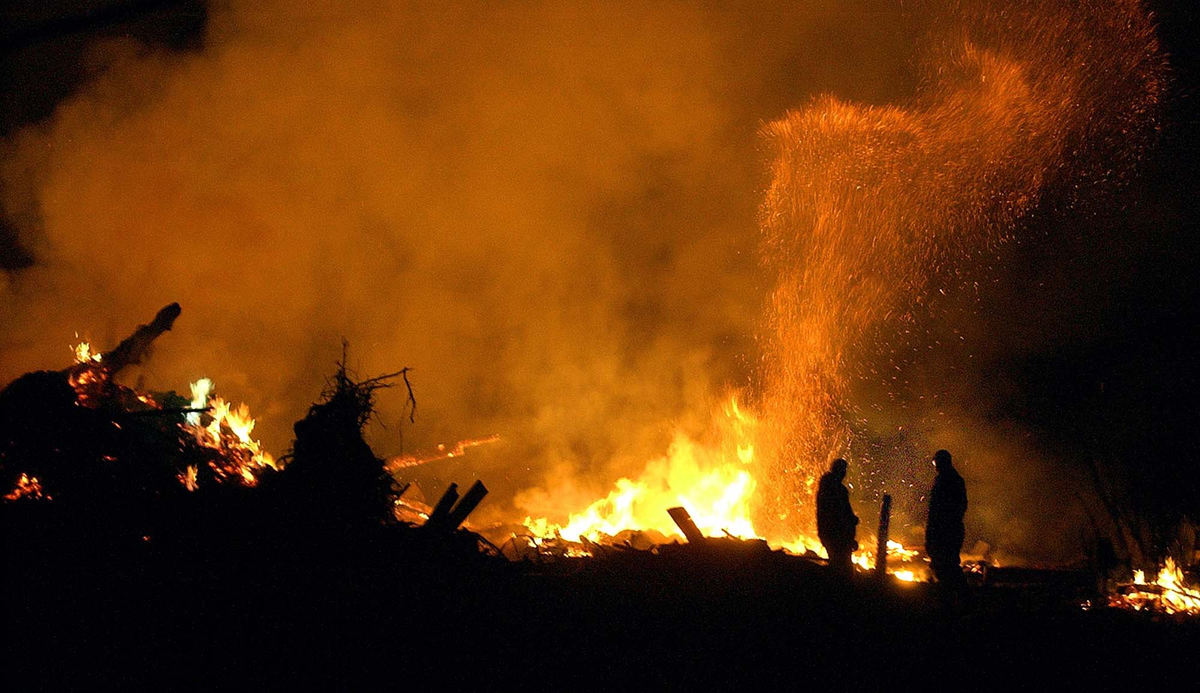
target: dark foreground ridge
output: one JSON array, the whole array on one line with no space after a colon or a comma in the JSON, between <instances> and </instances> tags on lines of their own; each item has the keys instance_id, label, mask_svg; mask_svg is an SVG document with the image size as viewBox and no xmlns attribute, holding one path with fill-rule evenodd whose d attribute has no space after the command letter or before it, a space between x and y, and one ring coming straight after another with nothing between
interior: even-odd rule
<instances>
[{"instance_id":1,"label":"dark foreground ridge","mask_svg":"<svg viewBox=\"0 0 1200 693\"><path fill-rule=\"evenodd\" d=\"M240 525L238 514L197 507L181 511L175 534L121 541L83 523L65 536L46 535L6 513L6 619L10 634L6 678L57 688L161 683L173 688L314 686L327 688L379 682L397 686L432 681L445 690L498 686L525 689L593 688L629 684L659 688L791 688L818 681L871 686L961 682L986 690L1002 682L1168 681L1193 676L1199 629L1195 622L1157 620L1114 610L1087 612L1048 600L1031 604L1027 593L977 589L958 611L944 611L928 585L881 585L861 576L848 584L802 558L726 545L664 547L658 554L630 553L556 564L548 569L481 554L463 530L450 542L415 528L381 527L336 541Z\"/></svg>"}]
</instances>

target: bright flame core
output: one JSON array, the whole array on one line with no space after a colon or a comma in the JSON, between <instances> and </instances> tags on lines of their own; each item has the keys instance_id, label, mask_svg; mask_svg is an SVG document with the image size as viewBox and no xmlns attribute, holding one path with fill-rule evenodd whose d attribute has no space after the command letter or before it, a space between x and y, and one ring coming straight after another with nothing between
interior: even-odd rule
<instances>
[{"instance_id":1,"label":"bright flame core","mask_svg":"<svg viewBox=\"0 0 1200 693\"><path fill-rule=\"evenodd\" d=\"M547 538L557 535L570 541L590 540L597 541L627 529L652 530L667 536L678 536L679 531L665 511L669 507L682 506L688 510L699 529L707 535L728 535L744 538L758 537L752 521L752 499L757 485L752 472L754 458L754 434L758 424L756 418L744 410L733 396L718 419L726 443L715 446L704 445L681 433L676 434L665 457L650 462L637 479L620 478L610 493L581 510L569 513L566 523L557 524L544 517L527 517L524 522L534 535Z\"/></svg>"},{"instance_id":2,"label":"bright flame core","mask_svg":"<svg viewBox=\"0 0 1200 693\"><path fill-rule=\"evenodd\" d=\"M219 480L233 478L248 486L256 486L260 472L267 468L277 471L281 468L273 456L262 448L259 442L251 437L256 421L250 416L249 407L243 403L234 408L224 399L212 395L213 382L206 377L190 384L192 399L190 403L192 409L207 408L208 412L189 412L182 427L193 435L198 444L223 453L216 460L210 461L209 466ZM190 467L180 481L190 490L195 490L197 483L195 469ZM202 417L207 418L207 425L203 421Z\"/></svg>"},{"instance_id":3,"label":"bright flame core","mask_svg":"<svg viewBox=\"0 0 1200 693\"><path fill-rule=\"evenodd\" d=\"M1190 588L1184 585L1182 571L1172 558L1168 556L1153 583L1147 583L1145 571L1136 569L1133 574L1133 583L1119 593L1110 596L1108 605L1119 608L1160 611L1170 614L1180 613L1200 616L1200 589Z\"/></svg>"}]
</instances>

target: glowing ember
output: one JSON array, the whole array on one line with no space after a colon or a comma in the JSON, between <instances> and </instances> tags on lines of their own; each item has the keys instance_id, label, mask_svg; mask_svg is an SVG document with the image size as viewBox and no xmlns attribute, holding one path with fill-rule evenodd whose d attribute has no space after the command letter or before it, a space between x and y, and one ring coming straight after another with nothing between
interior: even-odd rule
<instances>
[{"instance_id":1,"label":"glowing ember","mask_svg":"<svg viewBox=\"0 0 1200 693\"><path fill-rule=\"evenodd\" d=\"M49 500L53 498L49 495L44 493L42 486L37 477L30 477L26 474L22 473L12 491L5 495L4 499L8 501L13 501L24 498L34 500Z\"/></svg>"},{"instance_id":2,"label":"glowing ember","mask_svg":"<svg viewBox=\"0 0 1200 693\"><path fill-rule=\"evenodd\" d=\"M75 358L76 366L69 371L68 382L75 391L78 404L85 406L93 406L99 396L102 389L108 381L108 376L102 365L102 354L98 352L93 352L88 342L81 342L72 349Z\"/></svg>"},{"instance_id":3,"label":"glowing ember","mask_svg":"<svg viewBox=\"0 0 1200 693\"><path fill-rule=\"evenodd\" d=\"M183 484L188 491L196 491L198 487L198 468L194 465L189 465L184 472L178 475L179 482Z\"/></svg>"},{"instance_id":4,"label":"glowing ember","mask_svg":"<svg viewBox=\"0 0 1200 693\"><path fill-rule=\"evenodd\" d=\"M85 341L80 343L72 348L75 358L76 363L81 364L100 363L103 355L98 352L92 352L90 343Z\"/></svg>"}]
</instances>

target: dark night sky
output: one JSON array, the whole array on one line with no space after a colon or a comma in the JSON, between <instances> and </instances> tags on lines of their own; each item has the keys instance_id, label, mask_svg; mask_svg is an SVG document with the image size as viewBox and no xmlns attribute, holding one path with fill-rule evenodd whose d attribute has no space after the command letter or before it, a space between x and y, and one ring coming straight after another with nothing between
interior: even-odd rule
<instances>
[{"instance_id":1,"label":"dark night sky","mask_svg":"<svg viewBox=\"0 0 1200 693\"><path fill-rule=\"evenodd\" d=\"M996 418L1019 421L1064 458L1081 463L1089 457L1126 460L1120 470L1136 501L1200 515L1200 367L1200 330L1196 329L1200 297L1195 276L1198 249L1196 187L1200 149L1200 11L1193 0L1151 2L1171 65L1173 84L1160 140L1131 184L1083 210L1063 229L1064 215L1050 208L1034 220L1030 240L1013 248L1012 280L987 290L980 299L983 312L1021 318L990 321L985 335L997 345L991 368L999 379L1013 384L994 403ZM101 36L133 36L151 45L184 52L203 45L206 10L203 0L35 2L8 2L0 15L0 131L5 136L50 117L56 104L89 78L83 57L86 46ZM0 269L16 273L37 260L17 243L11 220L0 217ZM1050 324L1061 326L1052 340L1045 337Z\"/></svg>"}]
</instances>

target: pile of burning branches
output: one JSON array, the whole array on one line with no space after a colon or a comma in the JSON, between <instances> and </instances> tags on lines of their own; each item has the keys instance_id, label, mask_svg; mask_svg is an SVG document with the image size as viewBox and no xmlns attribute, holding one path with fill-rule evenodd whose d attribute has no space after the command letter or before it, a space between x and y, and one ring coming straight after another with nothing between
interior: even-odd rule
<instances>
[{"instance_id":1,"label":"pile of burning branches","mask_svg":"<svg viewBox=\"0 0 1200 693\"><path fill-rule=\"evenodd\" d=\"M0 477L9 489L6 500L82 499L106 493L155 495L180 491L193 492L205 485L222 484L256 485L262 476L283 468L251 435L255 424L245 404L235 406L212 394L213 382L205 377L190 385L190 398L170 392L141 392L118 382L117 375L146 357L154 340L172 327L181 310L174 302L160 310L151 322L138 327L134 333L107 352L96 352L86 341L75 348L75 363L61 370L29 372L0 391Z\"/></svg>"},{"instance_id":2,"label":"pile of burning branches","mask_svg":"<svg viewBox=\"0 0 1200 693\"><path fill-rule=\"evenodd\" d=\"M6 490L2 504L8 516L22 520L32 532L61 531L70 538L82 532L104 537L207 547L220 553L231 540L256 546L369 544L380 539L412 544L414 534L394 531L420 526L418 543L459 549L461 555L497 554L499 550L477 535L459 529L488 491L479 481L460 499L453 483L433 509L395 485L392 474L399 469L460 454L467 447L494 441L496 437L460 443L432 454L380 459L363 439L363 429L373 416L376 392L399 382L407 388L410 422L415 418L416 402L407 370L359 380L347 370L345 353L318 400L295 425L292 451L276 459L252 435L255 424L245 403L236 406L213 394L213 381L203 377L190 385L188 396L172 392L144 392L117 381L123 369L143 361L156 337L171 329L181 310L172 303L111 350L99 353L86 342L75 347L75 363L61 370L30 372L0 390L0 481Z\"/></svg>"},{"instance_id":3,"label":"pile of burning branches","mask_svg":"<svg viewBox=\"0 0 1200 693\"><path fill-rule=\"evenodd\" d=\"M1173 558L1169 556L1153 581L1147 581L1145 572L1141 570L1134 570L1132 581L1119 583L1116 588L1108 597L1107 605L1111 607L1170 614L1183 614L1200 617L1200 589L1190 588L1184 584L1183 572L1176 564Z\"/></svg>"}]
</instances>

